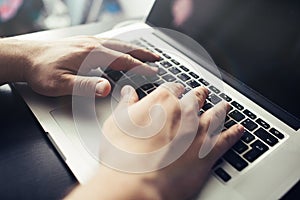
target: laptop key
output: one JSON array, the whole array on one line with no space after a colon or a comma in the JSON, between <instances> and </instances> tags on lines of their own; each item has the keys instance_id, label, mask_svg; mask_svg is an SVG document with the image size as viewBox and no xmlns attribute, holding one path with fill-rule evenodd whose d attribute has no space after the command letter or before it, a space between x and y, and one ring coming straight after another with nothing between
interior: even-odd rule
<instances>
[{"instance_id":1,"label":"laptop key","mask_svg":"<svg viewBox=\"0 0 300 200\"><path fill-rule=\"evenodd\" d=\"M266 143L271 146L274 146L277 142L278 144L278 139L273 136L262 128L260 128L254 132L255 135Z\"/></svg>"},{"instance_id":2,"label":"laptop key","mask_svg":"<svg viewBox=\"0 0 300 200\"><path fill-rule=\"evenodd\" d=\"M220 96L222 98L226 101L229 102L232 100L230 97L223 93L221 93Z\"/></svg>"},{"instance_id":3,"label":"laptop key","mask_svg":"<svg viewBox=\"0 0 300 200\"><path fill-rule=\"evenodd\" d=\"M135 90L137 91L136 92L139 98L140 99L144 98L147 94L144 92L139 88Z\"/></svg>"},{"instance_id":4,"label":"laptop key","mask_svg":"<svg viewBox=\"0 0 300 200\"><path fill-rule=\"evenodd\" d=\"M225 121L226 122L230 120L230 117L227 115L226 114Z\"/></svg>"},{"instance_id":5,"label":"laptop key","mask_svg":"<svg viewBox=\"0 0 300 200\"><path fill-rule=\"evenodd\" d=\"M221 93L220 92L220 90L213 86L211 86L208 88L217 94Z\"/></svg>"},{"instance_id":6,"label":"laptop key","mask_svg":"<svg viewBox=\"0 0 300 200\"><path fill-rule=\"evenodd\" d=\"M251 162L255 161L258 157L262 155L262 152L254 148L255 149L252 149L246 153L243 157L248 161Z\"/></svg>"},{"instance_id":7,"label":"laptop key","mask_svg":"<svg viewBox=\"0 0 300 200\"><path fill-rule=\"evenodd\" d=\"M186 82L186 84L193 88L195 88L200 86L200 82L199 84L198 82L194 80L189 80L191 81Z\"/></svg>"},{"instance_id":8,"label":"laptop key","mask_svg":"<svg viewBox=\"0 0 300 200\"><path fill-rule=\"evenodd\" d=\"M251 144L252 149L250 150L246 153L245 153L243 157L250 162L253 162L254 161L269 149L267 146L260 141L258 140L257 140Z\"/></svg>"},{"instance_id":9,"label":"laptop key","mask_svg":"<svg viewBox=\"0 0 300 200\"><path fill-rule=\"evenodd\" d=\"M185 94L187 93L192 90L189 88L185 88L184 92L182 93Z\"/></svg>"},{"instance_id":10,"label":"laptop key","mask_svg":"<svg viewBox=\"0 0 300 200\"><path fill-rule=\"evenodd\" d=\"M160 78L156 75L152 75L154 76L148 76L146 77L149 82L155 82L159 80Z\"/></svg>"},{"instance_id":11,"label":"laptop key","mask_svg":"<svg viewBox=\"0 0 300 200\"><path fill-rule=\"evenodd\" d=\"M153 89L149 89L147 92L147 94L149 94L155 90L157 88L151 88Z\"/></svg>"},{"instance_id":12,"label":"laptop key","mask_svg":"<svg viewBox=\"0 0 300 200\"><path fill-rule=\"evenodd\" d=\"M163 67L168 68L172 66L172 64L167 61L163 61L160 63Z\"/></svg>"},{"instance_id":13,"label":"laptop key","mask_svg":"<svg viewBox=\"0 0 300 200\"><path fill-rule=\"evenodd\" d=\"M157 48L155 48L155 51L159 52L157 53L162 53L163 51L161 49Z\"/></svg>"},{"instance_id":14,"label":"laptop key","mask_svg":"<svg viewBox=\"0 0 300 200\"><path fill-rule=\"evenodd\" d=\"M245 108L237 102L235 101L234 100L231 104L236 108L239 110L243 110Z\"/></svg>"},{"instance_id":15,"label":"laptop key","mask_svg":"<svg viewBox=\"0 0 300 200\"><path fill-rule=\"evenodd\" d=\"M193 78L198 79L199 77L196 73L192 72L189 73Z\"/></svg>"},{"instance_id":16,"label":"laptop key","mask_svg":"<svg viewBox=\"0 0 300 200\"><path fill-rule=\"evenodd\" d=\"M207 81L202 78L200 80L199 78L199 83L200 81L203 85L208 86L209 84Z\"/></svg>"},{"instance_id":17,"label":"laptop key","mask_svg":"<svg viewBox=\"0 0 300 200\"><path fill-rule=\"evenodd\" d=\"M242 171L247 165L248 167L248 163L245 160L232 150L231 149L229 150L225 153L223 157L224 157L224 159L236 169L239 171Z\"/></svg>"},{"instance_id":18,"label":"laptop key","mask_svg":"<svg viewBox=\"0 0 300 200\"><path fill-rule=\"evenodd\" d=\"M132 77L131 78L131 79L135 84L139 86L142 85L146 84L148 82L143 76L137 75ZM158 76L154 76L152 77L156 77ZM151 77L146 77L149 78ZM153 82L152 80L151 82Z\"/></svg>"},{"instance_id":19,"label":"laptop key","mask_svg":"<svg viewBox=\"0 0 300 200\"><path fill-rule=\"evenodd\" d=\"M224 169L220 168L219 168L215 170L215 174L225 182L228 182L231 178L231 177Z\"/></svg>"},{"instance_id":20,"label":"laptop key","mask_svg":"<svg viewBox=\"0 0 300 200\"><path fill-rule=\"evenodd\" d=\"M107 74L109 78L110 78L115 82L117 82L123 75L124 74L118 71L112 71Z\"/></svg>"},{"instance_id":21,"label":"laptop key","mask_svg":"<svg viewBox=\"0 0 300 200\"><path fill-rule=\"evenodd\" d=\"M241 140L245 142L245 143L249 143L255 139L255 138L251 133L246 130L245 129L243 136L242 135Z\"/></svg>"},{"instance_id":22,"label":"laptop key","mask_svg":"<svg viewBox=\"0 0 300 200\"><path fill-rule=\"evenodd\" d=\"M159 68L157 74L161 76L167 73L167 71L162 68Z\"/></svg>"},{"instance_id":23,"label":"laptop key","mask_svg":"<svg viewBox=\"0 0 300 200\"><path fill-rule=\"evenodd\" d=\"M280 139L283 139L284 137L284 135L280 132L274 128L271 128L270 131L273 135Z\"/></svg>"},{"instance_id":24,"label":"laptop key","mask_svg":"<svg viewBox=\"0 0 300 200\"><path fill-rule=\"evenodd\" d=\"M206 111L214 106L212 104L207 102L207 103L204 104L202 108L202 109Z\"/></svg>"},{"instance_id":25,"label":"laptop key","mask_svg":"<svg viewBox=\"0 0 300 200\"><path fill-rule=\"evenodd\" d=\"M221 158L219 158L214 164L212 167L212 169L216 168L217 167L221 164L223 163L223 159Z\"/></svg>"},{"instance_id":26,"label":"laptop key","mask_svg":"<svg viewBox=\"0 0 300 200\"><path fill-rule=\"evenodd\" d=\"M175 75L176 75L181 72L177 67L172 67L168 69L170 70L169 71Z\"/></svg>"},{"instance_id":27,"label":"laptop key","mask_svg":"<svg viewBox=\"0 0 300 200\"><path fill-rule=\"evenodd\" d=\"M254 122L248 118L241 123L244 127L250 131L252 131L258 127L258 125Z\"/></svg>"},{"instance_id":28,"label":"laptop key","mask_svg":"<svg viewBox=\"0 0 300 200\"><path fill-rule=\"evenodd\" d=\"M141 88L146 91L153 88L155 86L153 84L149 83L142 85Z\"/></svg>"},{"instance_id":29,"label":"laptop key","mask_svg":"<svg viewBox=\"0 0 300 200\"><path fill-rule=\"evenodd\" d=\"M237 110L233 110L233 111L229 113L230 118L231 117L238 122L239 122L245 118L245 116Z\"/></svg>"},{"instance_id":30,"label":"laptop key","mask_svg":"<svg viewBox=\"0 0 300 200\"><path fill-rule=\"evenodd\" d=\"M253 119L255 119L257 116L247 109L246 109L242 112L250 118Z\"/></svg>"},{"instance_id":31,"label":"laptop key","mask_svg":"<svg viewBox=\"0 0 300 200\"><path fill-rule=\"evenodd\" d=\"M170 59L171 59L171 56L167 55L169 54L164 53L162 54L165 58Z\"/></svg>"},{"instance_id":32,"label":"laptop key","mask_svg":"<svg viewBox=\"0 0 300 200\"><path fill-rule=\"evenodd\" d=\"M267 151L269 148L269 147L259 140L254 141L250 146L253 148L256 148L257 149L263 153Z\"/></svg>"},{"instance_id":33,"label":"laptop key","mask_svg":"<svg viewBox=\"0 0 300 200\"><path fill-rule=\"evenodd\" d=\"M176 80L176 78L170 74L167 74L162 77L162 78L168 82L172 82Z\"/></svg>"},{"instance_id":34,"label":"laptop key","mask_svg":"<svg viewBox=\"0 0 300 200\"><path fill-rule=\"evenodd\" d=\"M180 65L180 63L174 59L172 59L171 62L172 62L176 65Z\"/></svg>"},{"instance_id":35,"label":"laptop key","mask_svg":"<svg viewBox=\"0 0 300 200\"><path fill-rule=\"evenodd\" d=\"M215 105L221 101L223 100L216 95L212 93L212 94L207 97L207 98L211 103L215 104Z\"/></svg>"},{"instance_id":36,"label":"laptop key","mask_svg":"<svg viewBox=\"0 0 300 200\"><path fill-rule=\"evenodd\" d=\"M266 129L270 128L270 125L266 122L264 121L260 118L259 117L256 121L257 123Z\"/></svg>"},{"instance_id":37,"label":"laptop key","mask_svg":"<svg viewBox=\"0 0 300 200\"><path fill-rule=\"evenodd\" d=\"M184 73L182 73L177 76L177 77L183 81L186 81L192 78L190 77Z\"/></svg>"},{"instance_id":38,"label":"laptop key","mask_svg":"<svg viewBox=\"0 0 300 200\"><path fill-rule=\"evenodd\" d=\"M233 146L233 148L237 153L241 154L247 150L248 148L248 147L245 143L240 140Z\"/></svg>"},{"instance_id":39,"label":"laptop key","mask_svg":"<svg viewBox=\"0 0 300 200\"><path fill-rule=\"evenodd\" d=\"M161 79L160 79L156 81L155 80L154 84L157 88L158 87L164 83L165 83L165 81Z\"/></svg>"},{"instance_id":40,"label":"laptop key","mask_svg":"<svg viewBox=\"0 0 300 200\"><path fill-rule=\"evenodd\" d=\"M236 124L236 122L232 120L231 120L227 122L223 125L228 129L232 126Z\"/></svg>"},{"instance_id":41,"label":"laptop key","mask_svg":"<svg viewBox=\"0 0 300 200\"><path fill-rule=\"evenodd\" d=\"M182 65L180 67L183 71L188 72L189 70L189 69Z\"/></svg>"}]
</instances>

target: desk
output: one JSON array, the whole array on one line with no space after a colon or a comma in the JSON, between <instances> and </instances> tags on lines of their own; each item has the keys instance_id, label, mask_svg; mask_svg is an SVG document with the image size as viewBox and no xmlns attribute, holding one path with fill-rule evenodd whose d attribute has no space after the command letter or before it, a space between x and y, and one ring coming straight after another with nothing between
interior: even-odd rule
<instances>
[{"instance_id":1,"label":"desk","mask_svg":"<svg viewBox=\"0 0 300 200\"><path fill-rule=\"evenodd\" d=\"M1 112L0 117L1 136L0 143L0 199L60 199L72 188L77 184L76 178L72 174L58 154L55 149L44 134L39 124L24 102L12 87L8 85L0 86L0 108ZM41 39L44 38L54 39L60 37L64 37L81 34L95 34L110 29L114 23L105 24L97 23L64 29L35 33L36 37ZM299 197L300 189L299 183L282 199L293 199L293 197Z\"/></svg>"},{"instance_id":2,"label":"desk","mask_svg":"<svg viewBox=\"0 0 300 200\"><path fill-rule=\"evenodd\" d=\"M43 133L43 131L29 109L19 95L15 93L9 85L0 86L0 108L1 112L0 119L1 134L0 145L0 199L58 199L64 196L77 182L75 178L66 166L63 160L59 157L54 148Z\"/></svg>"}]
</instances>

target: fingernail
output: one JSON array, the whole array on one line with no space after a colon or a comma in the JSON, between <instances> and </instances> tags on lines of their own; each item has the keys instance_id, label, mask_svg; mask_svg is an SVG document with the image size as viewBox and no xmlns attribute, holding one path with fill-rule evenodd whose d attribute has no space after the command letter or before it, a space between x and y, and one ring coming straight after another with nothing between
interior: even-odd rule
<instances>
[{"instance_id":1,"label":"fingernail","mask_svg":"<svg viewBox=\"0 0 300 200\"><path fill-rule=\"evenodd\" d=\"M125 85L122 89L121 91L121 95L122 97L129 96L132 94L133 90L130 86Z\"/></svg>"},{"instance_id":2,"label":"fingernail","mask_svg":"<svg viewBox=\"0 0 300 200\"><path fill-rule=\"evenodd\" d=\"M150 67L153 71L157 72L158 70L158 68L156 67Z\"/></svg>"},{"instance_id":3,"label":"fingernail","mask_svg":"<svg viewBox=\"0 0 300 200\"><path fill-rule=\"evenodd\" d=\"M105 91L107 84L103 81L102 81L96 84L96 92L98 95L102 95Z\"/></svg>"},{"instance_id":4,"label":"fingernail","mask_svg":"<svg viewBox=\"0 0 300 200\"><path fill-rule=\"evenodd\" d=\"M238 124L238 128L237 126L239 133L244 133L244 127L242 125Z\"/></svg>"}]
</instances>

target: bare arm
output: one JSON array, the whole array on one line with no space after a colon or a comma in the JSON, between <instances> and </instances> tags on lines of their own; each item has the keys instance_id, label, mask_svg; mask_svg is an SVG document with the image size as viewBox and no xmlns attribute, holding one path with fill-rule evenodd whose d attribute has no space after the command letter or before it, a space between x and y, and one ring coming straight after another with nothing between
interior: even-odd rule
<instances>
[{"instance_id":1,"label":"bare arm","mask_svg":"<svg viewBox=\"0 0 300 200\"><path fill-rule=\"evenodd\" d=\"M0 42L0 84L17 81L25 81L23 73L25 67L30 65L30 60L28 56L29 56L30 52L30 48L28 48L28 44L24 43L24 42L13 39L7 39L1 39Z\"/></svg>"}]
</instances>

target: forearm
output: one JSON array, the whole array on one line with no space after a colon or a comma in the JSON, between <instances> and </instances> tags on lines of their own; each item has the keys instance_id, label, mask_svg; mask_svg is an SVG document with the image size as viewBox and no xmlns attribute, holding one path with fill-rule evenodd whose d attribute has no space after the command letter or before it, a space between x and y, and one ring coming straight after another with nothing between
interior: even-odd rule
<instances>
[{"instance_id":1,"label":"forearm","mask_svg":"<svg viewBox=\"0 0 300 200\"><path fill-rule=\"evenodd\" d=\"M30 43L14 39L8 38L4 38L6 39L0 39L0 85L4 83L10 82L25 81L23 73L30 64L30 55L31 57Z\"/></svg>"}]
</instances>

